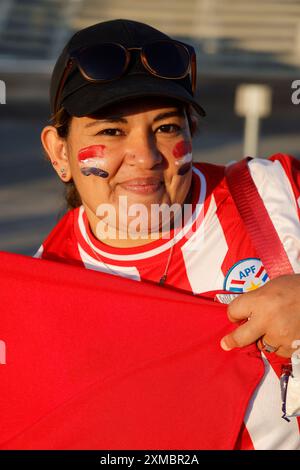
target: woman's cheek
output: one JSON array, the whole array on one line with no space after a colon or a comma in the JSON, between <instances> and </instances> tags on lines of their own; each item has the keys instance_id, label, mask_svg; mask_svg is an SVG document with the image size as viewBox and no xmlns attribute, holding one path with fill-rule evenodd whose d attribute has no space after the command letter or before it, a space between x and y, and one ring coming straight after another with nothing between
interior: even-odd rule
<instances>
[{"instance_id":1,"label":"woman's cheek","mask_svg":"<svg viewBox=\"0 0 300 470\"><path fill-rule=\"evenodd\" d=\"M177 175L181 176L185 175L190 169L192 164L192 146L190 142L182 140L175 145L172 153L175 160L175 165L178 166Z\"/></svg>"},{"instance_id":2,"label":"woman's cheek","mask_svg":"<svg viewBox=\"0 0 300 470\"><path fill-rule=\"evenodd\" d=\"M78 162L81 173L85 176L95 175L102 178L106 178L110 175L107 170L108 165L105 145L92 145L87 147L80 149L78 153Z\"/></svg>"}]
</instances>

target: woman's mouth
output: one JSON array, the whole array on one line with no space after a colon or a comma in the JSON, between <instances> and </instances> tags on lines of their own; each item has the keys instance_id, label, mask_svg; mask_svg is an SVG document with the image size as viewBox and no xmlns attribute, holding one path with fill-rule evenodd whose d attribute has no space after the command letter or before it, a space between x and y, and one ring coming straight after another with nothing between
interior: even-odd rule
<instances>
[{"instance_id":1,"label":"woman's mouth","mask_svg":"<svg viewBox=\"0 0 300 470\"><path fill-rule=\"evenodd\" d=\"M152 194L160 190L164 184L159 178L151 177L145 178L136 178L125 181L118 184L127 191L133 192L137 194Z\"/></svg>"}]
</instances>

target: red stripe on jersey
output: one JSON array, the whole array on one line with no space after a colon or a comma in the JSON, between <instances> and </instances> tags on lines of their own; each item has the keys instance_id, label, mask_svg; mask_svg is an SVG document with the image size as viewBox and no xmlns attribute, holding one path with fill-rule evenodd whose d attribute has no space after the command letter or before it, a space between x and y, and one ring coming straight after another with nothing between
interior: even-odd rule
<instances>
[{"instance_id":1,"label":"red stripe on jersey","mask_svg":"<svg viewBox=\"0 0 300 470\"><path fill-rule=\"evenodd\" d=\"M205 164L201 164L201 169L204 173L207 181L208 189L208 194L212 193L217 206L216 213L223 231L224 236L227 242L228 250L223 260L221 268L224 275L240 260L248 258L259 258L255 250L248 234L237 210L228 188L224 175L224 166Z\"/></svg>"}]
</instances>

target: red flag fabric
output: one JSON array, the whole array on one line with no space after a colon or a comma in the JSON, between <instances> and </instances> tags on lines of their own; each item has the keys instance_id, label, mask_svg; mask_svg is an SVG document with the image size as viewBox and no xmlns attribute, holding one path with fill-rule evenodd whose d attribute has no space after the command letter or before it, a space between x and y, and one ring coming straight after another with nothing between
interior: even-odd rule
<instances>
[{"instance_id":1,"label":"red flag fabric","mask_svg":"<svg viewBox=\"0 0 300 470\"><path fill-rule=\"evenodd\" d=\"M6 364L0 364L1 385L0 402L1 427L0 432L0 449L233 449L239 436L248 403L264 372L260 354L255 346L224 352L219 345L220 339L235 327L227 320L226 307L212 300L143 282L139 282L60 263L1 252L0 256L1 270L1 322L0 337L6 349Z\"/></svg>"}]
</instances>

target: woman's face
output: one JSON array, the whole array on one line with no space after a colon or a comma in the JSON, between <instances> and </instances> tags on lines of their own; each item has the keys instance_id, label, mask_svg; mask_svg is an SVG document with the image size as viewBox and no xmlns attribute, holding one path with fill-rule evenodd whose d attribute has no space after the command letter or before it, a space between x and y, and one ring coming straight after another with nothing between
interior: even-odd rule
<instances>
[{"instance_id":1,"label":"woman's face","mask_svg":"<svg viewBox=\"0 0 300 470\"><path fill-rule=\"evenodd\" d=\"M74 181L87 213L92 229L96 235L97 214L103 214L98 206L107 204L115 210L118 219L109 218L108 224L116 224L118 229L126 230L119 221L119 213L135 204L143 204L150 218L151 205L164 203L170 206L175 203L182 205L186 198L191 184L191 163L192 157L190 128L185 111L172 102L159 99L142 101L138 100L112 107L104 114L91 117L72 118L66 144L66 151L69 162L70 176Z\"/></svg>"}]
</instances>

